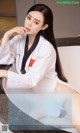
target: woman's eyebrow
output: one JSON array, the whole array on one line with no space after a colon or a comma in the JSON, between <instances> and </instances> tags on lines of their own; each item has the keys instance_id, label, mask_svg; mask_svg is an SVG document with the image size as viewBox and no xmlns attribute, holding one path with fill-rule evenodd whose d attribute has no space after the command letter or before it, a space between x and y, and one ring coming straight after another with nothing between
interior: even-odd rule
<instances>
[{"instance_id":1,"label":"woman's eyebrow","mask_svg":"<svg viewBox=\"0 0 80 133\"><path fill-rule=\"evenodd\" d=\"M36 21L41 22L41 21L35 18L34 18ZM29 13L28 16L32 17Z\"/></svg>"}]
</instances>

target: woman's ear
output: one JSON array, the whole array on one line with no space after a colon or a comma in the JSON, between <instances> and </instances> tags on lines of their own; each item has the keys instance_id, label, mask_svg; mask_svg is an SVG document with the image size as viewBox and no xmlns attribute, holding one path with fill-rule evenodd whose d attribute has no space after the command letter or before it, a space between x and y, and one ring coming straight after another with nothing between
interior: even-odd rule
<instances>
[{"instance_id":1,"label":"woman's ear","mask_svg":"<svg viewBox=\"0 0 80 133\"><path fill-rule=\"evenodd\" d=\"M48 24L44 24L46 25L43 25L42 30L44 30L48 28Z\"/></svg>"}]
</instances>

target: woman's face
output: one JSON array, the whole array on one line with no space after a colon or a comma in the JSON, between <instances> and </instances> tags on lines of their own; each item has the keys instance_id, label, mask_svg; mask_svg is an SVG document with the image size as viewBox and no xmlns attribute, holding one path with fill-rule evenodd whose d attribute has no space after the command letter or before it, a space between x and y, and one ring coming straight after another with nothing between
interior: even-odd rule
<instances>
[{"instance_id":1,"label":"woman's face","mask_svg":"<svg viewBox=\"0 0 80 133\"><path fill-rule=\"evenodd\" d=\"M45 30L43 29L47 28L47 24L44 25L44 18L42 13L37 11L32 11L28 13L25 19L25 21L24 25L26 29L27 34L31 35L29 34L35 34L35 35L41 30Z\"/></svg>"}]
</instances>

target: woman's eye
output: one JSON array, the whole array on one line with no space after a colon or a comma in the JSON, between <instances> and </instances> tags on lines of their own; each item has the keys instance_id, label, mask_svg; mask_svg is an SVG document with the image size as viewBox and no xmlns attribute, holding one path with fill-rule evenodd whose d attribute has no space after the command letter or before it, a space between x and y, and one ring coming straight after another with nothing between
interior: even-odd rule
<instances>
[{"instance_id":1,"label":"woman's eye","mask_svg":"<svg viewBox=\"0 0 80 133\"><path fill-rule=\"evenodd\" d=\"M28 15L27 18L29 21L31 19Z\"/></svg>"},{"instance_id":2,"label":"woman's eye","mask_svg":"<svg viewBox=\"0 0 80 133\"><path fill-rule=\"evenodd\" d=\"M36 22L34 22L37 26L39 23L35 21Z\"/></svg>"}]
</instances>

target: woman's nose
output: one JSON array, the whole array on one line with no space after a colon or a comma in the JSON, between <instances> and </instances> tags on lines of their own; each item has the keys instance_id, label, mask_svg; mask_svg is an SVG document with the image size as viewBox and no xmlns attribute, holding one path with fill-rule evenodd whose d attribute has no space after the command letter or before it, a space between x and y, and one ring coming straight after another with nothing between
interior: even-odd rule
<instances>
[{"instance_id":1,"label":"woman's nose","mask_svg":"<svg viewBox=\"0 0 80 133\"><path fill-rule=\"evenodd\" d=\"M28 24L28 26L32 26L32 21L29 21Z\"/></svg>"}]
</instances>

